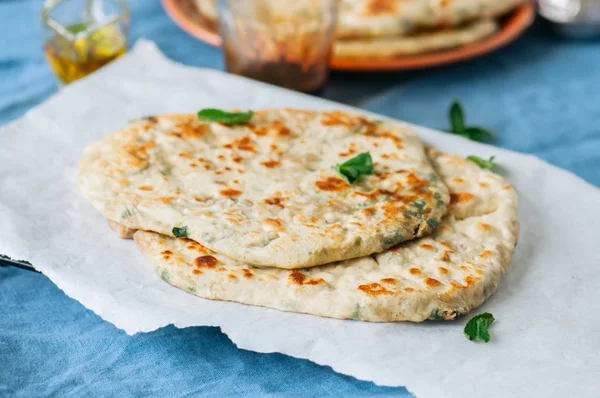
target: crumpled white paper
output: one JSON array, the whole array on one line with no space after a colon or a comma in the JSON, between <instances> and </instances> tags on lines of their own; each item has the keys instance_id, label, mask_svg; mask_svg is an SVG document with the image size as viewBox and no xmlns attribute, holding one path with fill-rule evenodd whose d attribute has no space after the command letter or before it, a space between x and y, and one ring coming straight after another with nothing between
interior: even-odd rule
<instances>
[{"instance_id":1,"label":"crumpled white paper","mask_svg":"<svg viewBox=\"0 0 600 398\"><path fill-rule=\"evenodd\" d=\"M79 194L75 180L82 148L138 116L176 112L194 112L203 107L254 109L277 106L317 109L351 109L342 105L214 71L186 67L165 59L153 43L141 40L127 56L82 81L69 86L19 120L0 129L0 253L30 261L68 295L129 334L152 331L169 324L178 326L220 326L238 347L259 352L279 352L332 367L336 371L386 386L405 386L418 397L597 397L600 391L600 191L575 176L531 156L511 152L418 127L422 138L446 152L483 156L495 155L503 173L520 194L521 239L510 269L497 292L478 312L489 311L496 317L490 344L468 342L462 333L466 319L450 322L379 324L334 320L230 303L205 300L176 289L161 281L130 240L120 240L109 230L103 218Z\"/></svg>"}]
</instances>

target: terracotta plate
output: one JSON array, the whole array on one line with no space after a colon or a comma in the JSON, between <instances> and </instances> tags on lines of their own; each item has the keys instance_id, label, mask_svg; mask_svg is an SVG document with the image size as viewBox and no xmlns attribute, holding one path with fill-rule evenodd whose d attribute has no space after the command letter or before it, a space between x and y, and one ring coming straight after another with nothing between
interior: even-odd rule
<instances>
[{"instance_id":1,"label":"terracotta plate","mask_svg":"<svg viewBox=\"0 0 600 398\"><path fill-rule=\"evenodd\" d=\"M535 8L533 4L529 3L520 7L512 14L504 19L501 30L494 35L484 40L467 46L445 51L400 57L389 59L358 60L340 59L332 59L331 68L336 70L357 71L371 71L410 70L443 65L457 62L477 57L498 49L519 37L533 22L535 15ZM202 17L197 11L191 0L161 0L163 7L172 20L181 28L192 36L213 46L220 46L221 40L214 24Z\"/></svg>"}]
</instances>

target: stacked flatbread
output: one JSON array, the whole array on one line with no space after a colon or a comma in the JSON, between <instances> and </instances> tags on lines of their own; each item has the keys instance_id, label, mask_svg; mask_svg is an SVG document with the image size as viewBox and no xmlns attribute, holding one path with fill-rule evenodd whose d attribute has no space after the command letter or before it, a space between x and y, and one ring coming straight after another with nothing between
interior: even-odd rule
<instances>
[{"instance_id":1,"label":"stacked flatbread","mask_svg":"<svg viewBox=\"0 0 600 398\"><path fill-rule=\"evenodd\" d=\"M443 50L464 46L486 38L500 29L498 20L528 0L340 0L333 57L337 59L364 59L389 58ZM215 0L194 0L201 15L212 24L216 26L218 14Z\"/></svg>"},{"instance_id":2,"label":"stacked flatbread","mask_svg":"<svg viewBox=\"0 0 600 398\"><path fill-rule=\"evenodd\" d=\"M85 149L80 170L80 187L85 197L97 208L121 237L133 237L162 280L198 296L330 317L374 321L422 321L426 319L453 319L474 309L493 293L509 264L518 237L517 200L514 190L499 176L457 156L445 155L424 147L412 129L400 123L370 119L360 115L338 112L317 112L286 109L257 110L248 121L232 125L198 120L197 115L173 115L140 119ZM372 171L352 181L336 167L369 152L373 163Z\"/></svg>"}]
</instances>

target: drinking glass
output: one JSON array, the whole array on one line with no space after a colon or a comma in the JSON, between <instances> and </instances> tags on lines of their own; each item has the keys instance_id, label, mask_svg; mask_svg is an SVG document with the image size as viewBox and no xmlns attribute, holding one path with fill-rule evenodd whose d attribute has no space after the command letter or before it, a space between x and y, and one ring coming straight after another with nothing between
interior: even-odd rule
<instances>
[{"instance_id":1,"label":"drinking glass","mask_svg":"<svg viewBox=\"0 0 600 398\"><path fill-rule=\"evenodd\" d=\"M224 57L227 71L265 82L304 92L315 92L321 89L327 80L337 11L337 0L219 0L219 29L223 44Z\"/></svg>"}]
</instances>

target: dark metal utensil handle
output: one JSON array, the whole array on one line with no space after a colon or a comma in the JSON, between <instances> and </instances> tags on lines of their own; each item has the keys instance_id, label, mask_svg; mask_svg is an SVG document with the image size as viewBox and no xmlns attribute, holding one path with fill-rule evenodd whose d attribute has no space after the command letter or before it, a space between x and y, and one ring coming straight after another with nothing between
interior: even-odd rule
<instances>
[{"instance_id":1,"label":"dark metal utensil handle","mask_svg":"<svg viewBox=\"0 0 600 398\"><path fill-rule=\"evenodd\" d=\"M23 269L29 271L39 273L41 273L35 269L30 263L24 260L15 260L10 258L10 257L0 254L0 266L10 266Z\"/></svg>"}]
</instances>

